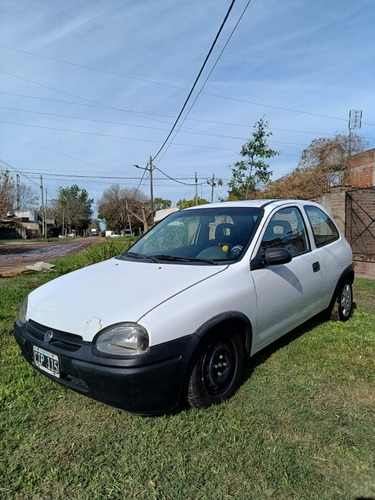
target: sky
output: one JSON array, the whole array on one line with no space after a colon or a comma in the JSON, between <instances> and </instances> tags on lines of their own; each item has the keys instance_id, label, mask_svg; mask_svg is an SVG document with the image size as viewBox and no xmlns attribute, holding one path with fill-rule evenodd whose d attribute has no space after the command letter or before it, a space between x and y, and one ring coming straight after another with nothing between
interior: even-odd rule
<instances>
[{"instance_id":1,"label":"sky","mask_svg":"<svg viewBox=\"0 0 375 500\"><path fill-rule=\"evenodd\" d=\"M0 4L0 171L7 169L40 194L40 175L49 200L53 200L59 187L80 186L97 202L112 183L150 195L149 158L153 159L153 196L171 200L173 205L181 199L193 199L197 187L199 197L215 201L226 197L233 164L240 159L241 146L251 137L256 123L262 118L267 121L271 134L267 144L280 154L269 161L273 181L290 172L298 165L302 152L314 139L348 133L349 110L362 111L361 128L353 130L365 140L369 149L375 147L375 103L373 90L375 79L375 0L236 0L193 91L170 137L165 143L181 111L230 7L231 0L38 0L2 0ZM213 179L223 179L223 186L210 187Z\"/></svg>"}]
</instances>

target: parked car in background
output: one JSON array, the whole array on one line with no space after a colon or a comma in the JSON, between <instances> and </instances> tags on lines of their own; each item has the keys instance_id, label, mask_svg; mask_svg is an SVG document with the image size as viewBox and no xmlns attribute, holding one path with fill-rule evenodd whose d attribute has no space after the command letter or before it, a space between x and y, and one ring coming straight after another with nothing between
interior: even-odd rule
<instances>
[{"instance_id":1,"label":"parked car in background","mask_svg":"<svg viewBox=\"0 0 375 500\"><path fill-rule=\"evenodd\" d=\"M255 200L204 205L175 212L164 219L118 257L65 275L33 291L22 306L14 330L16 339L26 360L42 373L63 385L107 404L141 414L155 414L168 411L185 402L195 407L205 407L228 399L237 389L246 359L318 313L329 310L336 319L349 320L353 305L352 286L354 275L351 249L337 225L320 205L308 201L292 200Z\"/></svg>"},{"instance_id":2,"label":"parked car in background","mask_svg":"<svg viewBox=\"0 0 375 500\"><path fill-rule=\"evenodd\" d=\"M106 230L105 233L105 237L116 238L121 236L121 235L115 232L110 230Z\"/></svg>"}]
</instances>

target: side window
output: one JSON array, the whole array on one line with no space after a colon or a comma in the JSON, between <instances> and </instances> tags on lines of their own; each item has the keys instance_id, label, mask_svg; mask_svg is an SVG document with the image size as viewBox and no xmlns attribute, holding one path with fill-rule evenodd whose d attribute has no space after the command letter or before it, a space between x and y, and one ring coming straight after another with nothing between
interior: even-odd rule
<instances>
[{"instance_id":1,"label":"side window","mask_svg":"<svg viewBox=\"0 0 375 500\"><path fill-rule=\"evenodd\" d=\"M322 210L317 207L313 206L306 206L305 209L313 231L315 243L317 248L319 248L339 239L339 233L336 227L328 215Z\"/></svg>"},{"instance_id":2,"label":"side window","mask_svg":"<svg viewBox=\"0 0 375 500\"><path fill-rule=\"evenodd\" d=\"M264 248L275 247L282 247L287 248L291 253L293 257L309 250L310 248L305 225L300 212L296 207L289 207L280 210L274 214L268 224L262 240L262 245Z\"/></svg>"}]
</instances>

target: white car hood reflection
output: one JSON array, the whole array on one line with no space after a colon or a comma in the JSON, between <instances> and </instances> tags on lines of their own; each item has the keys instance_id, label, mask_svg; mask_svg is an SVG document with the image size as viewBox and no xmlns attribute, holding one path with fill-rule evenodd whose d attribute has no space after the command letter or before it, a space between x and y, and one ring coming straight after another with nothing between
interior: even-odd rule
<instances>
[{"instance_id":1,"label":"white car hood reflection","mask_svg":"<svg viewBox=\"0 0 375 500\"><path fill-rule=\"evenodd\" d=\"M167 263L151 263L110 259L110 260L70 273L46 284L32 292L29 297L27 318L50 328L82 336L84 341L91 341L100 330L110 325L122 322L137 322L152 309L184 290L226 269L228 265L186 265Z\"/></svg>"}]
</instances>

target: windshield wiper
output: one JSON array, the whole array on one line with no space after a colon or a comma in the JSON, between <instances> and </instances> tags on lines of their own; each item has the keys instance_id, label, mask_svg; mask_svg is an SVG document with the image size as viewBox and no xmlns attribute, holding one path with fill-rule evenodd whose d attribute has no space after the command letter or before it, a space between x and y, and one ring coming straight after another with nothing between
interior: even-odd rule
<instances>
[{"instance_id":1,"label":"windshield wiper","mask_svg":"<svg viewBox=\"0 0 375 500\"><path fill-rule=\"evenodd\" d=\"M157 263L158 261L157 259L151 256L141 254L133 252L125 252L117 257L115 257L123 260L127 258L128 257L140 260L145 260L150 262Z\"/></svg>"},{"instance_id":2,"label":"windshield wiper","mask_svg":"<svg viewBox=\"0 0 375 500\"><path fill-rule=\"evenodd\" d=\"M163 254L156 254L158 255L153 255L154 258L158 260L170 261L173 262L173 261L178 262L196 262L207 263L216 265L218 263L217 262L211 259L188 258L184 257L180 257L171 255Z\"/></svg>"}]
</instances>

